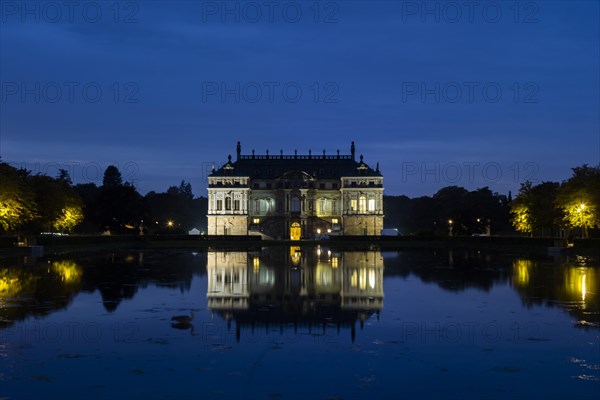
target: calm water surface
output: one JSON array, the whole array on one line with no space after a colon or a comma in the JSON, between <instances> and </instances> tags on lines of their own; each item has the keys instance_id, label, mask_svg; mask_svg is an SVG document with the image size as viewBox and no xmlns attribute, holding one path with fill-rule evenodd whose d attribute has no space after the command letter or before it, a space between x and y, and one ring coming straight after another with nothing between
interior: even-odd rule
<instances>
[{"instance_id":1,"label":"calm water surface","mask_svg":"<svg viewBox=\"0 0 600 400\"><path fill-rule=\"evenodd\" d=\"M6 260L0 260L0 398L124 398L128 399L179 398L340 399L367 398L492 398L597 399L600 394L600 261L582 257L536 258L477 252L420 250L396 252L365 251L341 252L323 247L280 247L251 251L178 251L127 252Z\"/></svg>"}]
</instances>

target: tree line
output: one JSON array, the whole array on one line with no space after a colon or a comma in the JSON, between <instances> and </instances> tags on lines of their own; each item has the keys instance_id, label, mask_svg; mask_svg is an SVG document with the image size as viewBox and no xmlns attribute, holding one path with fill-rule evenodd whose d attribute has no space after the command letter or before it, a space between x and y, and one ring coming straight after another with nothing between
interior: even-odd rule
<instances>
[{"instance_id":1,"label":"tree line","mask_svg":"<svg viewBox=\"0 0 600 400\"><path fill-rule=\"evenodd\" d=\"M510 222L510 192L508 196L495 193L486 187L471 191L459 186L450 186L441 189L432 196L425 196L414 198L410 198L406 196L384 196L385 226L398 228L399 232L404 235L435 235L439 236L456 235L487 235L500 232L513 232Z\"/></svg>"},{"instance_id":2,"label":"tree line","mask_svg":"<svg viewBox=\"0 0 600 400\"><path fill-rule=\"evenodd\" d=\"M577 235L578 236L588 237L591 229L600 227L600 166L592 167L585 164L579 167L572 168L572 176L567 180L561 183L553 182L543 182L535 185L530 182L523 183L511 206L511 214L514 227L517 231L531 235L568 237Z\"/></svg>"},{"instance_id":3,"label":"tree line","mask_svg":"<svg viewBox=\"0 0 600 400\"><path fill-rule=\"evenodd\" d=\"M17 233L38 234L43 232L132 234L149 233L185 233L195 227L201 231L206 229L206 219L207 199L203 197L194 197L190 183L182 180L179 186L172 186L164 193L149 192L143 197L131 183L123 181L121 173L116 166L106 167L101 186L91 183L73 185L67 171L61 169L56 179L39 173L34 175L28 170L15 168L0 161L0 233Z\"/></svg>"},{"instance_id":4,"label":"tree line","mask_svg":"<svg viewBox=\"0 0 600 400\"><path fill-rule=\"evenodd\" d=\"M0 233L21 233L38 234L42 232L83 233L152 234L185 233L193 227L206 231L207 198L194 197L190 183L182 180L178 186L171 186L163 193L149 192L143 197L132 184L124 181L117 167L109 165L104 172L102 186L91 183L73 185L67 170L60 170L56 178L21 170L0 161ZM573 175L564 182L523 183L513 201L510 191L507 196L493 192L487 186L472 191L456 186L445 187L430 197L384 196L385 226L398 228L402 234L421 235L479 235L520 233L535 236L567 237L576 235L587 237L594 228L600 227L600 166L592 167L585 165L572 169Z\"/></svg>"}]
</instances>

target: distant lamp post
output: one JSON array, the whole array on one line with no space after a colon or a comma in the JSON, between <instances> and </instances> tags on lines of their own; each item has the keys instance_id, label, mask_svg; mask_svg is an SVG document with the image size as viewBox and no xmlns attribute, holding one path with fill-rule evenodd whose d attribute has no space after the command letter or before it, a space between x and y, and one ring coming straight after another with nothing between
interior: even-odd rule
<instances>
[{"instance_id":1,"label":"distant lamp post","mask_svg":"<svg viewBox=\"0 0 600 400\"><path fill-rule=\"evenodd\" d=\"M448 221L448 228L449 236L452 236L453 232L453 221L454 220L450 219Z\"/></svg>"},{"instance_id":2,"label":"distant lamp post","mask_svg":"<svg viewBox=\"0 0 600 400\"><path fill-rule=\"evenodd\" d=\"M168 222L167 220L167 225L169 228L173 227L174 223L173 221L169 220Z\"/></svg>"}]
</instances>

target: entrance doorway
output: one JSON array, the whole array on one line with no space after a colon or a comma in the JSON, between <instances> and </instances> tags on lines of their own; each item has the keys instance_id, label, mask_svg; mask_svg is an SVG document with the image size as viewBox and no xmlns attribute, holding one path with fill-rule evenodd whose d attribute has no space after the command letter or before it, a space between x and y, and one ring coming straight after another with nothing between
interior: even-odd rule
<instances>
[{"instance_id":1,"label":"entrance doorway","mask_svg":"<svg viewBox=\"0 0 600 400\"><path fill-rule=\"evenodd\" d=\"M293 222L290 227L290 240L300 240L301 236L301 227L299 223L297 222Z\"/></svg>"}]
</instances>

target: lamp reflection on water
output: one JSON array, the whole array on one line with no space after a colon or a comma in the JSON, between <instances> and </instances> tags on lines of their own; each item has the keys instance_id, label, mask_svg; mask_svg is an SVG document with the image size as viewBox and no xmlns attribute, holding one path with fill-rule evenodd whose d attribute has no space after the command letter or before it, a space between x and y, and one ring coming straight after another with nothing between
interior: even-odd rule
<instances>
[{"instance_id":1,"label":"lamp reflection on water","mask_svg":"<svg viewBox=\"0 0 600 400\"><path fill-rule=\"evenodd\" d=\"M593 283L595 282L595 270L583 267L571 267L564 271L564 287L570 298L574 300L579 298L583 303L584 308L585 306L586 298L589 294L594 293Z\"/></svg>"}]
</instances>

